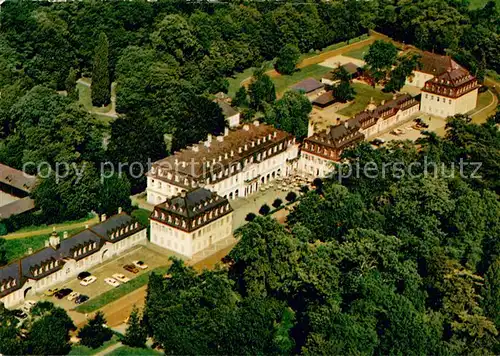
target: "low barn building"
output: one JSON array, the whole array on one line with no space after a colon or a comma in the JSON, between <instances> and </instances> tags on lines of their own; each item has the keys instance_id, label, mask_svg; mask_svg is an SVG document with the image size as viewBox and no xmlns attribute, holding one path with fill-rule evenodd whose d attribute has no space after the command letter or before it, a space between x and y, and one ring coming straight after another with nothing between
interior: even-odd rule
<instances>
[{"instance_id":1,"label":"low barn building","mask_svg":"<svg viewBox=\"0 0 500 356\"><path fill-rule=\"evenodd\" d=\"M232 235L232 216L233 211L227 199L220 196L215 193L203 188L197 188L188 192L182 192L177 196L169 199L165 202L156 206L150 218L151 236L151 243L170 250L190 258L196 253L225 238Z\"/></svg>"},{"instance_id":2,"label":"low barn building","mask_svg":"<svg viewBox=\"0 0 500 356\"><path fill-rule=\"evenodd\" d=\"M324 90L324 84L317 80L313 78L308 78L292 86L292 90L294 90L305 93L308 97L319 93Z\"/></svg>"},{"instance_id":3,"label":"low barn building","mask_svg":"<svg viewBox=\"0 0 500 356\"><path fill-rule=\"evenodd\" d=\"M33 210L35 207L34 201L29 196L36 183L36 177L27 174L23 172L8 166L0 164L0 220L9 218L10 216L24 213Z\"/></svg>"}]
</instances>

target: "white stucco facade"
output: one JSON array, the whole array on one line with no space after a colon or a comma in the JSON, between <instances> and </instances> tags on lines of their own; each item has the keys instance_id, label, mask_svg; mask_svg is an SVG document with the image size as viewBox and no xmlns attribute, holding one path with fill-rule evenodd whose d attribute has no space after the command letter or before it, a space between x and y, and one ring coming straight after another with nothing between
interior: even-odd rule
<instances>
[{"instance_id":1,"label":"white stucco facade","mask_svg":"<svg viewBox=\"0 0 500 356\"><path fill-rule=\"evenodd\" d=\"M151 228L151 243L155 244L159 246L173 251L189 258L190 258L196 253L208 247L214 243L232 235L232 221L233 214L232 212L196 230L190 232L182 230L164 223L156 221L152 219L150 224Z\"/></svg>"},{"instance_id":2,"label":"white stucco facade","mask_svg":"<svg viewBox=\"0 0 500 356\"><path fill-rule=\"evenodd\" d=\"M474 109L477 105L478 89L475 89L457 98L452 98L432 93L423 92L421 102L421 111L433 115L444 117L453 116L457 114L464 114Z\"/></svg>"}]
</instances>

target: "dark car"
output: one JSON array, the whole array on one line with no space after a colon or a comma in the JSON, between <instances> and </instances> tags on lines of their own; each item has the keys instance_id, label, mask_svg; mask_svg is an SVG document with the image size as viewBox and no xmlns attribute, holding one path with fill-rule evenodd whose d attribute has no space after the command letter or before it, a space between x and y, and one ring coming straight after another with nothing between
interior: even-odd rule
<instances>
[{"instance_id":1,"label":"dark car","mask_svg":"<svg viewBox=\"0 0 500 356\"><path fill-rule=\"evenodd\" d=\"M139 269L133 265L129 264L125 265L124 264L123 268L128 271L135 274L139 272Z\"/></svg>"},{"instance_id":2,"label":"dark car","mask_svg":"<svg viewBox=\"0 0 500 356\"><path fill-rule=\"evenodd\" d=\"M87 301L88 299L89 301L89 297L86 295L82 295L78 296L75 300L76 305L77 304L81 304Z\"/></svg>"},{"instance_id":3,"label":"dark car","mask_svg":"<svg viewBox=\"0 0 500 356\"><path fill-rule=\"evenodd\" d=\"M91 273L86 271L79 273L77 277L78 280L82 280L86 278L87 277L91 276Z\"/></svg>"},{"instance_id":4,"label":"dark car","mask_svg":"<svg viewBox=\"0 0 500 356\"><path fill-rule=\"evenodd\" d=\"M386 142L383 139L377 138L369 142L373 145L378 146L385 144L384 143Z\"/></svg>"},{"instance_id":5,"label":"dark car","mask_svg":"<svg viewBox=\"0 0 500 356\"><path fill-rule=\"evenodd\" d=\"M21 310L19 309L15 309L11 311L12 313L16 318L23 319L27 318L27 314Z\"/></svg>"},{"instance_id":6,"label":"dark car","mask_svg":"<svg viewBox=\"0 0 500 356\"><path fill-rule=\"evenodd\" d=\"M60 290L54 295L57 299L61 299L69 295L72 291L72 289L68 288L64 288Z\"/></svg>"}]
</instances>

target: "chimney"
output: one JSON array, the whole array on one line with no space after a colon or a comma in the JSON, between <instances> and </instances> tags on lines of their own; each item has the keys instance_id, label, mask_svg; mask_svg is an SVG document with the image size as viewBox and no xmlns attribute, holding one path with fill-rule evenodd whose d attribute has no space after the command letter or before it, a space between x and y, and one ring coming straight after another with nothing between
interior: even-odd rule
<instances>
[{"instance_id":1,"label":"chimney","mask_svg":"<svg viewBox=\"0 0 500 356\"><path fill-rule=\"evenodd\" d=\"M228 136L229 132L229 128L227 127L225 127L224 134L224 136Z\"/></svg>"},{"instance_id":2,"label":"chimney","mask_svg":"<svg viewBox=\"0 0 500 356\"><path fill-rule=\"evenodd\" d=\"M252 147L255 147L255 141L252 141Z\"/></svg>"},{"instance_id":3,"label":"chimney","mask_svg":"<svg viewBox=\"0 0 500 356\"><path fill-rule=\"evenodd\" d=\"M220 154L219 157L218 161L220 162L222 160L222 156Z\"/></svg>"},{"instance_id":4,"label":"chimney","mask_svg":"<svg viewBox=\"0 0 500 356\"><path fill-rule=\"evenodd\" d=\"M198 145L194 145L192 148L194 152L199 152L199 148Z\"/></svg>"},{"instance_id":5,"label":"chimney","mask_svg":"<svg viewBox=\"0 0 500 356\"><path fill-rule=\"evenodd\" d=\"M231 150L230 152L230 156L233 157L234 157L234 150Z\"/></svg>"},{"instance_id":6,"label":"chimney","mask_svg":"<svg viewBox=\"0 0 500 356\"><path fill-rule=\"evenodd\" d=\"M179 162L178 158L175 158L174 163L176 167L179 163Z\"/></svg>"},{"instance_id":7,"label":"chimney","mask_svg":"<svg viewBox=\"0 0 500 356\"><path fill-rule=\"evenodd\" d=\"M249 131L249 125L245 124L243 127L243 130L248 131Z\"/></svg>"},{"instance_id":8,"label":"chimney","mask_svg":"<svg viewBox=\"0 0 500 356\"><path fill-rule=\"evenodd\" d=\"M224 158L227 160L228 158L228 154L226 151Z\"/></svg>"},{"instance_id":9,"label":"chimney","mask_svg":"<svg viewBox=\"0 0 500 356\"><path fill-rule=\"evenodd\" d=\"M107 217L106 214L102 214L101 217L101 222L102 222L106 221Z\"/></svg>"},{"instance_id":10,"label":"chimney","mask_svg":"<svg viewBox=\"0 0 500 356\"><path fill-rule=\"evenodd\" d=\"M184 190L182 190L180 194L181 197L184 198L186 197L186 191Z\"/></svg>"},{"instance_id":11,"label":"chimney","mask_svg":"<svg viewBox=\"0 0 500 356\"><path fill-rule=\"evenodd\" d=\"M122 212L122 207L118 207L118 214L121 214Z\"/></svg>"},{"instance_id":12,"label":"chimney","mask_svg":"<svg viewBox=\"0 0 500 356\"><path fill-rule=\"evenodd\" d=\"M241 155L242 151L242 147L240 146L238 149L238 153L240 153Z\"/></svg>"},{"instance_id":13,"label":"chimney","mask_svg":"<svg viewBox=\"0 0 500 356\"><path fill-rule=\"evenodd\" d=\"M248 146L249 145L245 144L244 149L246 152L248 150Z\"/></svg>"},{"instance_id":14,"label":"chimney","mask_svg":"<svg viewBox=\"0 0 500 356\"><path fill-rule=\"evenodd\" d=\"M212 141L212 134L209 133L207 136L207 141L210 142Z\"/></svg>"},{"instance_id":15,"label":"chimney","mask_svg":"<svg viewBox=\"0 0 500 356\"><path fill-rule=\"evenodd\" d=\"M344 123L345 128L349 128L349 125L347 119Z\"/></svg>"},{"instance_id":16,"label":"chimney","mask_svg":"<svg viewBox=\"0 0 500 356\"><path fill-rule=\"evenodd\" d=\"M385 100L382 100L381 103L381 105L384 105L385 104Z\"/></svg>"},{"instance_id":17,"label":"chimney","mask_svg":"<svg viewBox=\"0 0 500 356\"><path fill-rule=\"evenodd\" d=\"M340 125L341 123L341 119L338 117L336 121L337 121L337 125Z\"/></svg>"},{"instance_id":18,"label":"chimney","mask_svg":"<svg viewBox=\"0 0 500 356\"><path fill-rule=\"evenodd\" d=\"M63 233L63 239L67 239L68 237L68 233L69 232L65 231Z\"/></svg>"},{"instance_id":19,"label":"chimney","mask_svg":"<svg viewBox=\"0 0 500 356\"><path fill-rule=\"evenodd\" d=\"M258 127L260 123L258 120L254 120L253 123L253 125Z\"/></svg>"},{"instance_id":20,"label":"chimney","mask_svg":"<svg viewBox=\"0 0 500 356\"><path fill-rule=\"evenodd\" d=\"M33 250L30 246L27 251L28 256L29 255L33 254Z\"/></svg>"},{"instance_id":21,"label":"chimney","mask_svg":"<svg viewBox=\"0 0 500 356\"><path fill-rule=\"evenodd\" d=\"M186 167L186 163L184 160L182 163L182 168L185 168Z\"/></svg>"},{"instance_id":22,"label":"chimney","mask_svg":"<svg viewBox=\"0 0 500 356\"><path fill-rule=\"evenodd\" d=\"M224 141L224 136L217 136L217 141L222 142Z\"/></svg>"},{"instance_id":23,"label":"chimney","mask_svg":"<svg viewBox=\"0 0 500 356\"><path fill-rule=\"evenodd\" d=\"M60 238L56 231L55 230L55 226L51 235L49 238L49 242L50 246L54 248L55 249L59 247L60 243Z\"/></svg>"},{"instance_id":24,"label":"chimney","mask_svg":"<svg viewBox=\"0 0 500 356\"><path fill-rule=\"evenodd\" d=\"M277 137L277 133L275 130L273 133L273 138L276 138Z\"/></svg>"}]
</instances>

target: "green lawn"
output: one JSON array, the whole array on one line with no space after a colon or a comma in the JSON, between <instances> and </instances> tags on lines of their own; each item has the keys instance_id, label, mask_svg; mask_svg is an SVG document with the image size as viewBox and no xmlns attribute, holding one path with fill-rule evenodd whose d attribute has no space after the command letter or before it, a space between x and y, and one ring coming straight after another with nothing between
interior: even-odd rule
<instances>
[{"instance_id":1,"label":"green lawn","mask_svg":"<svg viewBox=\"0 0 500 356\"><path fill-rule=\"evenodd\" d=\"M139 276L124 284L122 284L118 287L108 291L76 307L74 310L81 313L89 313L95 311L112 302L122 297L147 284L149 279L149 275L153 272L163 274L167 271L168 267L159 267L148 273Z\"/></svg>"},{"instance_id":2,"label":"green lawn","mask_svg":"<svg viewBox=\"0 0 500 356\"><path fill-rule=\"evenodd\" d=\"M115 356L146 355L162 355L164 354L160 352L152 349L146 348L134 348L127 346L122 346L111 352L106 355L107 356Z\"/></svg>"},{"instance_id":3,"label":"green lawn","mask_svg":"<svg viewBox=\"0 0 500 356\"><path fill-rule=\"evenodd\" d=\"M344 54L344 56L352 57L358 59L363 60L370 46L369 44L358 49L353 50Z\"/></svg>"},{"instance_id":4,"label":"green lawn","mask_svg":"<svg viewBox=\"0 0 500 356\"><path fill-rule=\"evenodd\" d=\"M369 103L372 96L377 106L383 100L388 100L392 98L392 94L388 93L383 93L380 89L375 89L368 85L359 83L355 83L352 85L356 92L356 95L353 103L343 109L339 110L339 114L344 115L350 117L364 110Z\"/></svg>"},{"instance_id":5,"label":"green lawn","mask_svg":"<svg viewBox=\"0 0 500 356\"><path fill-rule=\"evenodd\" d=\"M277 94L283 92L290 87L295 84L307 78L311 77L319 80L325 74L331 71L332 68L322 66L317 64L314 64L298 70L291 75L281 75L272 79L275 84Z\"/></svg>"},{"instance_id":6,"label":"green lawn","mask_svg":"<svg viewBox=\"0 0 500 356\"><path fill-rule=\"evenodd\" d=\"M28 249L32 247L33 253L34 252L44 247L45 241L49 239L50 234L39 235L25 238L13 239L6 239L5 244L7 258L9 262L13 261L22 257L27 254ZM84 228L80 228L72 230L68 230L68 233L70 236L84 230ZM62 239L61 233L59 233Z\"/></svg>"},{"instance_id":7,"label":"green lawn","mask_svg":"<svg viewBox=\"0 0 500 356\"><path fill-rule=\"evenodd\" d=\"M42 225L30 226L24 227L18 230L11 232L14 233L29 232L46 229L53 225L40 224ZM93 218L95 215L91 213L89 213L86 217L76 220L69 221L65 221L60 223L54 224L55 227L60 226L73 224L77 223L84 222Z\"/></svg>"},{"instance_id":8,"label":"green lawn","mask_svg":"<svg viewBox=\"0 0 500 356\"><path fill-rule=\"evenodd\" d=\"M248 68L241 72L237 73L232 77L226 78L229 82L229 85L228 94L230 97L234 97L236 92L240 87L242 81L252 76L254 71L256 68L254 67L250 67L252 68ZM264 63L264 67L266 71L273 68L273 64L272 60Z\"/></svg>"},{"instance_id":9,"label":"green lawn","mask_svg":"<svg viewBox=\"0 0 500 356\"><path fill-rule=\"evenodd\" d=\"M302 54L299 60L299 62L307 58L309 58L325 52L331 51L345 46L359 42L368 38L370 36L367 34L365 34L358 37L353 38L348 41L339 42L326 47L320 51L316 51L308 53Z\"/></svg>"},{"instance_id":10,"label":"green lawn","mask_svg":"<svg viewBox=\"0 0 500 356\"><path fill-rule=\"evenodd\" d=\"M469 9L474 10L474 9L478 9L484 7L488 1L489 0L469 0ZM496 0L497 6L500 6L500 0Z\"/></svg>"},{"instance_id":11,"label":"green lawn","mask_svg":"<svg viewBox=\"0 0 500 356\"><path fill-rule=\"evenodd\" d=\"M109 112L111 109L111 105L110 105L103 107L94 107L92 104L90 87L85 85L81 83L77 83L76 87L79 93L79 101L84 107L87 111L89 111L103 113Z\"/></svg>"},{"instance_id":12,"label":"green lawn","mask_svg":"<svg viewBox=\"0 0 500 356\"><path fill-rule=\"evenodd\" d=\"M145 226L149 226L149 216L151 215L151 211L144 209L139 208L131 212L131 216L141 223L141 224Z\"/></svg>"},{"instance_id":13,"label":"green lawn","mask_svg":"<svg viewBox=\"0 0 500 356\"><path fill-rule=\"evenodd\" d=\"M111 346L117 343L118 343L119 339L117 335L114 335L110 340L104 343L101 347L94 349L81 345L73 346L69 354L70 355L94 355Z\"/></svg>"}]
</instances>

